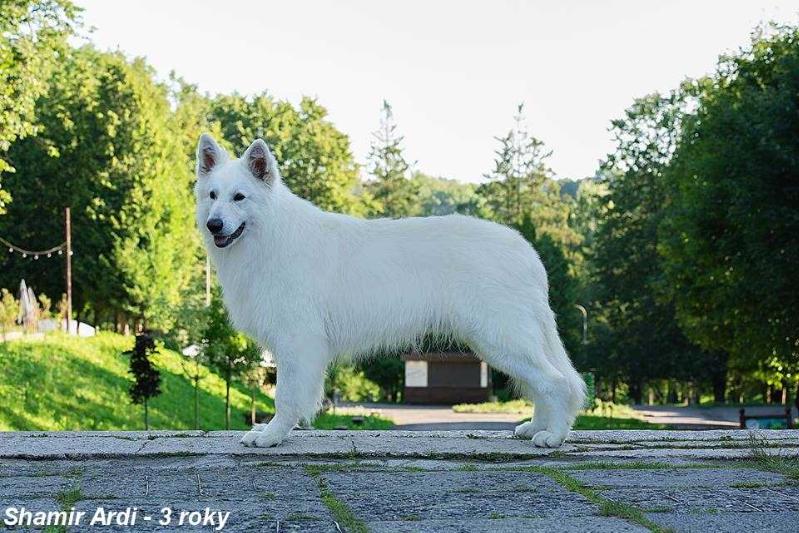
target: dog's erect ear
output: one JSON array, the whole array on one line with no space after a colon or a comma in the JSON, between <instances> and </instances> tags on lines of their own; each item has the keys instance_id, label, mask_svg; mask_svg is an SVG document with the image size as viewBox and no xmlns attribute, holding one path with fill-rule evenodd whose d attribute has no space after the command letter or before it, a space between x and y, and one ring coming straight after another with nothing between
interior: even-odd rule
<instances>
[{"instance_id":1,"label":"dog's erect ear","mask_svg":"<svg viewBox=\"0 0 799 533\"><path fill-rule=\"evenodd\" d=\"M274 177L275 171L274 160L266 143L261 139L256 139L245 152L242 157L242 160L254 177L260 180L270 182Z\"/></svg>"},{"instance_id":2,"label":"dog's erect ear","mask_svg":"<svg viewBox=\"0 0 799 533\"><path fill-rule=\"evenodd\" d=\"M217 165L223 162L227 159L227 152L219 146L213 138L208 133L203 133L199 140L197 150L197 176L203 176L209 174Z\"/></svg>"}]
</instances>

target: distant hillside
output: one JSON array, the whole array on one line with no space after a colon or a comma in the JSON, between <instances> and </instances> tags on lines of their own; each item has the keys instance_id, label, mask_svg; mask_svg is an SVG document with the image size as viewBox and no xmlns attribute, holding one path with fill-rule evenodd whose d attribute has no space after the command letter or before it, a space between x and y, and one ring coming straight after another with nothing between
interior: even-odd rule
<instances>
[{"instance_id":1,"label":"distant hillside","mask_svg":"<svg viewBox=\"0 0 799 533\"><path fill-rule=\"evenodd\" d=\"M143 430L142 407L131 403L127 394L131 378L128 372L128 357L121 353L133 345L133 337L101 332L97 337L81 338L53 335L42 341L26 340L0 343L0 430ZM179 353L164 349L153 358L162 376L162 394L150 402L150 429L194 429L194 392L191 381L183 374ZM213 373L200 382L200 427L205 430L224 428L224 381ZM232 429L249 429L244 416L250 409L250 390L237 382L231 389ZM274 412L273 399L259 392L256 397L256 406L259 411Z\"/></svg>"}]
</instances>

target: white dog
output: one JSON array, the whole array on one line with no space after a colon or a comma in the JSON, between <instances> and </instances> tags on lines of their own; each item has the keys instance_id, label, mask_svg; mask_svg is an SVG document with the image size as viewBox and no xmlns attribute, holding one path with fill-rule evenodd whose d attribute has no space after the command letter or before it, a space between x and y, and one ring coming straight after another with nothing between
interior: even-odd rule
<instances>
[{"instance_id":1,"label":"white dog","mask_svg":"<svg viewBox=\"0 0 799 533\"><path fill-rule=\"evenodd\" d=\"M572 365L562 345L549 304L546 272L535 250L515 231L494 223L458 215L422 218L365 220L323 211L293 194L282 182L276 161L263 139L255 140L240 159L232 159L209 135L200 137L197 154L197 222L221 283L225 303L235 326L251 336L273 353L277 366L276 416L269 424L249 431L241 442L262 447L278 445L299 421L313 419L323 394L323 379L328 364L340 354L367 355L383 348L405 348L429 332L448 334L465 342L488 364L512 377L522 392L535 403L535 419L517 426L515 435L532 439L537 447L561 446L585 398L585 384Z\"/></svg>"}]
</instances>

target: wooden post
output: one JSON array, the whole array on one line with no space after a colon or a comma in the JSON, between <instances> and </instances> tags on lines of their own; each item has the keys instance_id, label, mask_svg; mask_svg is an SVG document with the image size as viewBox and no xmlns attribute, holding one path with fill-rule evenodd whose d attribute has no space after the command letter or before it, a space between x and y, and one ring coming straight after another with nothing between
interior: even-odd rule
<instances>
[{"instance_id":1,"label":"wooden post","mask_svg":"<svg viewBox=\"0 0 799 533\"><path fill-rule=\"evenodd\" d=\"M70 207L65 207L65 238L66 248L65 252L66 258L65 274L66 280L66 329L67 333L70 333L70 329L72 314L72 272L71 257L72 253L71 238L71 220Z\"/></svg>"},{"instance_id":2,"label":"wooden post","mask_svg":"<svg viewBox=\"0 0 799 533\"><path fill-rule=\"evenodd\" d=\"M205 306L210 308L211 302L211 272L210 257L206 255L205 276Z\"/></svg>"}]
</instances>

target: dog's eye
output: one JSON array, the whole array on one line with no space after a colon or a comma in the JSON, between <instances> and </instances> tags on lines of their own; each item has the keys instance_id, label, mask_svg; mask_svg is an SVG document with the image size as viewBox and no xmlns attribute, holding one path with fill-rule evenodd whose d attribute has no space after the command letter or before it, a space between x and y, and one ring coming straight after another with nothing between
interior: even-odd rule
<instances>
[{"instance_id":1,"label":"dog's eye","mask_svg":"<svg viewBox=\"0 0 799 533\"><path fill-rule=\"evenodd\" d=\"M244 200L246 198L244 194L240 193L237 193L233 198L233 200L237 202L240 201Z\"/></svg>"},{"instance_id":2,"label":"dog's eye","mask_svg":"<svg viewBox=\"0 0 799 533\"><path fill-rule=\"evenodd\" d=\"M217 198L217 195L215 191L211 191L210 193L210 197L213 201L214 200Z\"/></svg>"}]
</instances>

